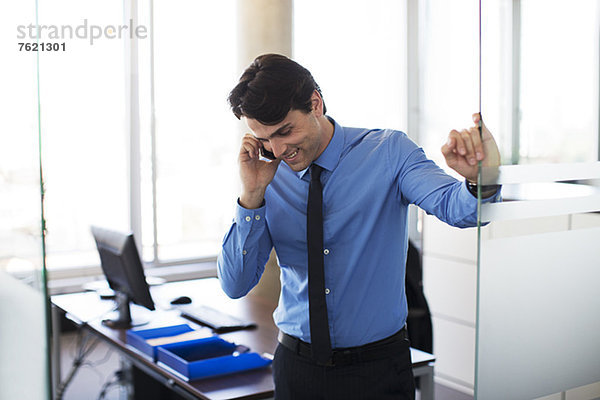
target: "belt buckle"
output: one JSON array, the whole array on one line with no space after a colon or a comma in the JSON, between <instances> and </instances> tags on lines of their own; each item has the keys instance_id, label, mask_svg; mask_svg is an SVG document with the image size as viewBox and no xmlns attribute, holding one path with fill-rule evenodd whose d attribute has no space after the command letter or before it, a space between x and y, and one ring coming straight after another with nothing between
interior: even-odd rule
<instances>
[{"instance_id":1,"label":"belt buckle","mask_svg":"<svg viewBox=\"0 0 600 400\"><path fill-rule=\"evenodd\" d=\"M360 355L349 350L345 350L338 352L334 351L325 363L319 362L318 361L318 365L330 367L341 365L352 364L356 362L360 361Z\"/></svg>"},{"instance_id":2,"label":"belt buckle","mask_svg":"<svg viewBox=\"0 0 600 400\"><path fill-rule=\"evenodd\" d=\"M321 366L332 367L336 365L334 361L334 353L332 353L329 357L326 362L317 361L315 360L317 365Z\"/></svg>"},{"instance_id":3,"label":"belt buckle","mask_svg":"<svg viewBox=\"0 0 600 400\"><path fill-rule=\"evenodd\" d=\"M335 363L333 361L333 357L329 357L329 358L326 363L318 362L317 361L318 365L329 367L331 367L335 366Z\"/></svg>"}]
</instances>

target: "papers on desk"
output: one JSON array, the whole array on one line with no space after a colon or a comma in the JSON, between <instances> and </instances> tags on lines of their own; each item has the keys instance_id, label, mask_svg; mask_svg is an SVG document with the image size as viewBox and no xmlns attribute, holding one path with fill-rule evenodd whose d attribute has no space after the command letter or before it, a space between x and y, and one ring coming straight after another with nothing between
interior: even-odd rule
<instances>
[{"instance_id":1,"label":"papers on desk","mask_svg":"<svg viewBox=\"0 0 600 400\"><path fill-rule=\"evenodd\" d=\"M209 332L193 330L188 332L182 333L177 335L146 339L146 342L151 346L159 346L167 344L183 342L198 339L200 339L212 336Z\"/></svg>"}]
</instances>

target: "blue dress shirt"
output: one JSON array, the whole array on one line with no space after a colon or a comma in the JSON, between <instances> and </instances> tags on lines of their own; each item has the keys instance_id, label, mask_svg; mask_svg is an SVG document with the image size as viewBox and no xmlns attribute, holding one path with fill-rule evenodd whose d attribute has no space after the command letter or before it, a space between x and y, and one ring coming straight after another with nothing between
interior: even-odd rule
<instances>
[{"instance_id":1,"label":"blue dress shirt","mask_svg":"<svg viewBox=\"0 0 600 400\"><path fill-rule=\"evenodd\" d=\"M331 341L333 348L354 347L385 338L401 329L406 322L405 267L407 248L407 209L411 202L449 224L458 227L476 226L477 199L468 191L465 183L452 178L425 156L424 152L402 132L391 130L372 130L342 127L335 121L334 135L327 147L315 162L322 167L324 232L325 287ZM222 250L218 258L218 275L223 289L230 297L237 298L246 295L258 282L274 245L281 270L281 293L278 307L274 313L274 320L279 329L306 342L310 342L306 229L306 213L310 171L293 172L283 161L266 191L263 208L245 209L239 205L232 225L224 239ZM499 192L487 201L495 201L501 196Z\"/></svg>"}]
</instances>

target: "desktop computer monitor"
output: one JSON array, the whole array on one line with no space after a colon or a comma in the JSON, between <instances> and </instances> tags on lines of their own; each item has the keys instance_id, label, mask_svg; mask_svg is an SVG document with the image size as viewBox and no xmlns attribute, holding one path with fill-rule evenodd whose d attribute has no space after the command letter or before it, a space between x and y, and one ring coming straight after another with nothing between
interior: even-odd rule
<instances>
[{"instance_id":1,"label":"desktop computer monitor","mask_svg":"<svg viewBox=\"0 0 600 400\"><path fill-rule=\"evenodd\" d=\"M102 321L108 326L116 328L124 328L141 325L148 322L131 316L130 301L151 310L155 309L154 305L145 276L143 267L134 240L133 234L126 234L93 226L91 230L97 246L103 271L110 287L116 293L117 305L117 318Z\"/></svg>"}]
</instances>

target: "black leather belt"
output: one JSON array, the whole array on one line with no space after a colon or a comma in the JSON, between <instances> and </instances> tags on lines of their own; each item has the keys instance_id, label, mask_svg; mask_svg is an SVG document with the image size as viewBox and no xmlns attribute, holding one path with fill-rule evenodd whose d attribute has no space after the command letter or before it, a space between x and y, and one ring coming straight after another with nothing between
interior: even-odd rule
<instances>
[{"instance_id":1,"label":"black leather belt","mask_svg":"<svg viewBox=\"0 0 600 400\"><path fill-rule=\"evenodd\" d=\"M385 358L392 354L398 354L404 349L408 349L407 342L408 337L406 329L404 326L400 331L387 338L358 347L342 348L333 349L332 356L325 366L340 366L377 360ZM312 359L311 345L293 336L284 333L280 331L278 338L279 342L285 347L299 355L307 358Z\"/></svg>"}]
</instances>

